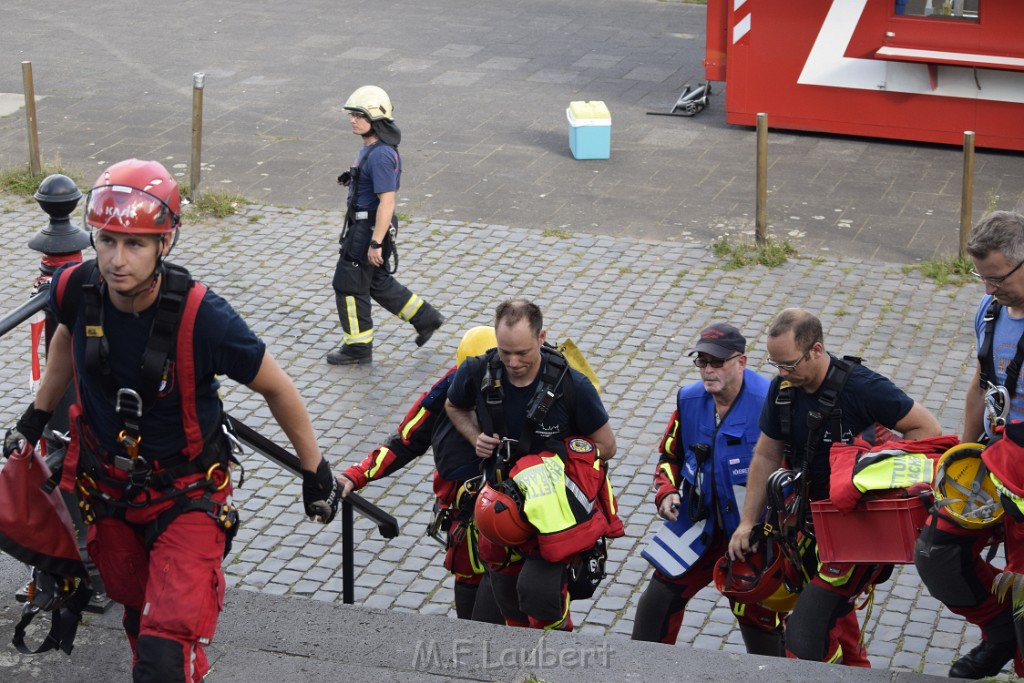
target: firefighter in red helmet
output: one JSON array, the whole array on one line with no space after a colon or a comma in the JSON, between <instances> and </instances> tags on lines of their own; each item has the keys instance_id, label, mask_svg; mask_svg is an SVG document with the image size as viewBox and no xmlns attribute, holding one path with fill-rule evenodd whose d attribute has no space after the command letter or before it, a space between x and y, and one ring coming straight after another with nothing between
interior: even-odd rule
<instances>
[{"instance_id":1,"label":"firefighter in red helmet","mask_svg":"<svg viewBox=\"0 0 1024 683\"><path fill-rule=\"evenodd\" d=\"M201 682L209 667L203 647L211 641L222 605L225 584L221 563L239 521L230 501L233 452L215 375L225 375L261 394L300 457L303 471L303 503L308 516L325 523L336 513L339 487L320 451L304 404L295 386L255 334L226 301L189 276L188 270L165 261L177 238L181 217L181 200L177 183L159 162L132 159L114 164L102 173L88 195L85 211L97 258L62 267L53 274L48 303L60 325L52 338L44 375L34 401L5 440L5 452L25 442L36 443L54 408L74 379L79 401L70 409L71 440L60 486L77 491L88 531L88 548L111 598L124 606L123 625L133 652L134 682Z\"/></svg>"}]
</instances>

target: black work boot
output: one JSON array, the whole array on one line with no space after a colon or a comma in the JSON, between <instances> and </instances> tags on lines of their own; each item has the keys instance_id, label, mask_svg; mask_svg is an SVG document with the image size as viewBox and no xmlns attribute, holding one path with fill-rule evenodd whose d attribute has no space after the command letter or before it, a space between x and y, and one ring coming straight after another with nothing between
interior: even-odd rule
<instances>
[{"instance_id":1,"label":"black work boot","mask_svg":"<svg viewBox=\"0 0 1024 683\"><path fill-rule=\"evenodd\" d=\"M424 346L431 338L436 330L440 328L446 320L436 309L431 309L423 314L424 319L423 322L417 321L413 323L418 333L414 341L418 347Z\"/></svg>"},{"instance_id":2,"label":"black work boot","mask_svg":"<svg viewBox=\"0 0 1024 683\"><path fill-rule=\"evenodd\" d=\"M969 652L963 656L952 665L949 674L949 678L976 679L997 675L1014 656L1016 652L1016 640L997 643L987 640L983 640Z\"/></svg>"},{"instance_id":3,"label":"black work boot","mask_svg":"<svg viewBox=\"0 0 1024 683\"><path fill-rule=\"evenodd\" d=\"M372 349L365 352L355 353L351 351L351 347L343 347L328 352L326 359L328 364L337 366L348 365L368 364L372 362Z\"/></svg>"}]
</instances>

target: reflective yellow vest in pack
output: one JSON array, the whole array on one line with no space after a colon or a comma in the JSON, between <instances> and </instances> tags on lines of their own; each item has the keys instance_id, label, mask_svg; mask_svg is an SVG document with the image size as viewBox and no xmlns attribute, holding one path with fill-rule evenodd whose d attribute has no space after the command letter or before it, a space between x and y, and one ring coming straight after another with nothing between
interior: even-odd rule
<instances>
[{"instance_id":1,"label":"reflective yellow vest in pack","mask_svg":"<svg viewBox=\"0 0 1024 683\"><path fill-rule=\"evenodd\" d=\"M562 562L591 547L602 537L616 537L624 535L623 526L617 515L617 507L604 462L599 457L594 442L578 437L570 437L559 443L555 450L521 457L511 471L512 478L524 493L524 516L538 530L537 539L542 558L552 562Z\"/></svg>"}]
</instances>

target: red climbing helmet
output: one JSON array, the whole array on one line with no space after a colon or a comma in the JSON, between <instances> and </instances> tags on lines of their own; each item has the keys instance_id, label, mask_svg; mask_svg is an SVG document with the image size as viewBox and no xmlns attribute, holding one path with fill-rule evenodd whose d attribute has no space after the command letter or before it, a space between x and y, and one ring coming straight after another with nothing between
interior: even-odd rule
<instances>
[{"instance_id":1,"label":"red climbing helmet","mask_svg":"<svg viewBox=\"0 0 1024 683\"><path fill-rule=\"evenodd\" d=\"M474 517L477 528L481 534L494 543L504 546L517 546L527 541L535 535L536 529L527 521L523 512L523 494L513 480L507 479L500 483L493 485L487 483L476 499Z\"/></svg>"}]
</instances>

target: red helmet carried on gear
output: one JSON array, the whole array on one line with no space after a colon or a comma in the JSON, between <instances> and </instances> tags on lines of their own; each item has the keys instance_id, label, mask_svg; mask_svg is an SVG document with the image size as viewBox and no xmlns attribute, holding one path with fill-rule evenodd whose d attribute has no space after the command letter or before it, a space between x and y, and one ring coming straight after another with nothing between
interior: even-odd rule
<instances>
[{"instance_id":1,"label":"red helmet carried on gear","mask_svg":"<svg viewBox=\"0 0 1024 683\"><path fill-rule=\"evenodd\" d=\"M775 601L781 596L775 595L784 585L787 563L783 554L766 542L762 542L757 549L741 560L731 560L724 554L716 563L713 574L715 587L725 596L737 602L747 604L760 603L767 600Z\"/></svg>"},{"instance_id":2,"label":"red helmet carried on gear","mask_svg":"<svg viewBox=\"0 0 1024 683\"><path fill-rule=\"evenodd\" d=\"M130 159L113 164L101 174L88 194L85 210L86 223L94 229L123 233L160 235L173 232L180 226L181 197L177 183L163 165L156 161Z\"/></svg>"},{"instance_id":3,"label":"red helmet carried on gear","mask_svg":"<svg viewBox=\"0 0 1024 683\"><path fill-rule=\"evenodd\" d=\"M535 535L536 529L527 521L523 512L523 494L514 481L508 479L496 485L486 484L476 499L475 506L474 519L479 532L489 540L503 546L515 546L524 543Z\"/></svg>"}]
</instances>

